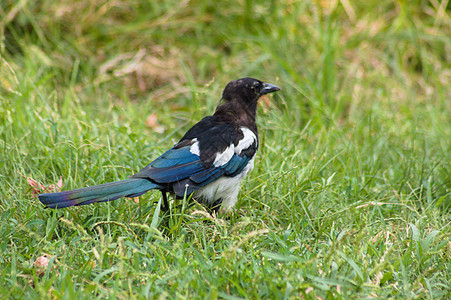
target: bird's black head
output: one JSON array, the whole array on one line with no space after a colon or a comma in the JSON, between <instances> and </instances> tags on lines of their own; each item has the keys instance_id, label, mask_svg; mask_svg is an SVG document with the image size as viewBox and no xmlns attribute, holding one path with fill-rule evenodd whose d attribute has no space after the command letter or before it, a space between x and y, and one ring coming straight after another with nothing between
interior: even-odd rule
<instances>
[{"instance_id":1,"label":"bird's black head","mask_svg":"<svg viewBox=\"0 0 451 300\"><path fill-rule=\"evenodd\" d=\"M227 101L234 100L241 100L247 102L255 102L263 95L274 92L275 92L281 89L275 85L263 82L259 80L252 78L240 78L242 79L235 80L228 83L224 90L221 98Z\"/></svg>"}]
</instances>

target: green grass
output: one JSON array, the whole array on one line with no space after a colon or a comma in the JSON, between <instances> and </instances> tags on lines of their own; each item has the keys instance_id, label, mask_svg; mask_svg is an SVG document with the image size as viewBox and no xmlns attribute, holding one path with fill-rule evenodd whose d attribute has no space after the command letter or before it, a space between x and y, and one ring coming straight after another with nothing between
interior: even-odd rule
<instances>
[{"instance_id":1,"label":"green grass","mask_svg":"<svg viewBox=\"0 0 451 300\"><path fill-rule=\"evenodd\" d=\"M251 1L54 1L6 1L0 7L0 298L67 298L190 298L343 299L356 298L443 299L451 297L451 122L450 19L446 1ZM171 215L164 216L157 210L160 194L152 191L141 198L139 204L125 198L114 202L55 211L42 208L22 174L50 186L62 177L64 190L127 178L174 144L192 124L214 111L226 82L249 75L279 85L283 90L272 97L270 106L260 105L258 123L261 142L254 170L243 184L236 213L211 220L200 205L189 208L180 201L171 203ZM42 255L48 255L51 267L39 276L33 264ZM145 125L150 114L156 114L159 127Z\"/></svg>"}]
</instances>

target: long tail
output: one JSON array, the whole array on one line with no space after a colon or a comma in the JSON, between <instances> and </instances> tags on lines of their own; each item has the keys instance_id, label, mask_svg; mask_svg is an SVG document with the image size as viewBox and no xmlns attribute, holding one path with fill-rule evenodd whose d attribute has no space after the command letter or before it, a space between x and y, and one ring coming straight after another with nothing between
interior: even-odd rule
<instances>
[{"instance_id":1,"label":"long tail","mask_svg":"<svg viewBox=\"0 0 451 300\"><path fill-rule=\"evenodd\" d=\"M103 202L115 200L124 197L137 197L152 189L162 188L160 186L146 179L136 178L114 182L73 190L54 193L40 194L39 199L43 204L50 208L63 208L73 206L85 205L98 202Z\"/></svg>"}]
</instances>

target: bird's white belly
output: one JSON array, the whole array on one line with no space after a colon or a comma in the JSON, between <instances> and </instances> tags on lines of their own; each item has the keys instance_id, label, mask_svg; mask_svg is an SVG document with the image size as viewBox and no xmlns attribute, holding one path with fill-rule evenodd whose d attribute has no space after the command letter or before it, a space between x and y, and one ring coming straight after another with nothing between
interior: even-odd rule
<instances>
[{"instance_id":1,"label":"bird's white belly","mask_svg":"<svg viewBox=\"0 0 451 300\"><path fill-rule=\"evenodd\" d=\"M228 177L224 176L205 186L195 191L193 196L199 201L208 205L213 204L217 199L222 199L222 207L225 211L229 210L236 204L241 182L254 167L254 157L248 163L241 173L234 177Z\"/></svg>"}]
</instances>

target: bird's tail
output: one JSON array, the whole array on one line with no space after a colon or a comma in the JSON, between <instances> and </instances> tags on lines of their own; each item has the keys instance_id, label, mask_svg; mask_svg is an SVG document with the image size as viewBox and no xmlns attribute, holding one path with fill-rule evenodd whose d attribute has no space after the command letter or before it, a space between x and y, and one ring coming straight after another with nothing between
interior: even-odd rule
<instances>
[{"instance_id":1,"label":"bird's tail","mask_svg":"<svg viewBox=\"0 0 451 300\"><path fill-rule=\"evenodd\" d=\"M50 208L63 208L73 206L85 205L98 202L103 202L115 200L124 197L137 197L152 189L162 188L160 186L146 179L136 178L114 182L73 190L54 193L40 194L39 199L43 204Z\"/></svg>"}]
</instances>

